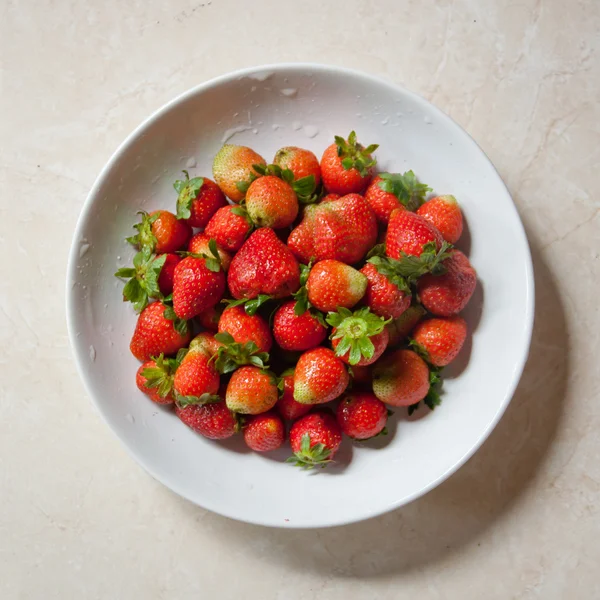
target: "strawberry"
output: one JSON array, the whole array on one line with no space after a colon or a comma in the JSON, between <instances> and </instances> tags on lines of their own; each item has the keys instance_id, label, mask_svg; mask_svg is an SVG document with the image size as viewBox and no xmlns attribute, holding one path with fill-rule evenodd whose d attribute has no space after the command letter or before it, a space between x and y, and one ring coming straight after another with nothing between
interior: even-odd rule
<instances>
[{"instance_id":1,"label":"strawberry","mask_svg":"<svg viewBox=\"0 0 600 600\"><path fill-rule=\"evenodd\" d=\"M225 197L223 193L216 183L209 179L204 177L196 177L190 180L188 172L184 170L186 180L179 180L174 183L174 187L178 194L177 203L177 218L185 220L191 227L200 228L204 228L214 214L218 209L227 205Z\"/></svg>"},{"instance_id":2,"label":"strawberry","mask_svg":"<svg viewBox=\"0 0 600 600\"><path fill-rule=\"evenodd\" d=\"M188 252L192 254L211 256L212 252L210 248L210 242L211 238L205 233L196 233L191 239L188 245ZM232 258L230 254L219 246L215 239L216 248L219 258L220 264L224 272L227 272Z\"/></svg>"},{"instance_id":3,"label":"strawberry","mask_svg":"<svg viewBox=\"0 0 600 600\"><path fill-rule=\"evenodd\" d=\"M163 354L158 355L160 356L146 362L140 366L136 374L136 384L139 390L146 394L153 402L166 405L174 403L173 386L174 373L180 362L176 359L165 358Z\"/></svg>"},{"instance_id":4,"label":"strawberry","mask_svg":"<svg viewBox=\"0 0 600 600\"><path fill-rule=\"evenodd\" d=\"M172 307L164 305L161 301L148 305L141 313L138 318L133 336L130 343L130 350L137 359L143 362L150 360L152 356L165 355L173 355L180 349L187 345L191 337L187 322L177 317Z\"/></svg>"},{"instance_id":5,"label":"strawberry","mask_svg":"<svg viewBox=\"0 0 600 600\"><path fill-rule=\"evenodd\" d=\"M343 195L351 193L362 193L366 188L371 178L373 168L377 162L370 156L379 146L374 144L365 148L357 142L356 134L353 130L345 141L341 136L335 136L335 143L331 145L325 150L320 163L322 180L327 192Z\"/></svg>"},{"instance_id":6,"label":"strawberry","mask_svg":"<svg viewBox=\"0 0 600 600\"><path fill-rule=\"evenodd\" d=\"M340 428L336 420L330 412L323 410L318 410L302 417L295 422L290 429L290 443L294 455L288 458L286 462L308 469L318 466L324 467L333 459L341 443L342 435Z\"/></svg>"},{"instance_id":7,"label":"strawberry","mask_svg":"<svg viewBox=\"0 0 600 600\"><path fill-rule=\"evenodd\" d=\"M451 195L446 195L442 196L434 197L418 208L416 212L436 227L446 241L452 244L456 244L462 234L463 226L463 220L462 213L455 197Z\"/></svg>"},{"instance_id":8,"label":"strawberry","mask_svg":"<svg viewBox=\"0 0 600 600\"><path fill-rule=\"evenodd\" d=\"M223 311L218 326L218 332L228 332L233 338L235 342L243 345L252 342L255 344L260 352L269 352L273 341L270 329L268 324L259 314L248 315L242 306L230 306Z\"/></svg>"},{"instance_id":9,"label":"strawberry","mask_svg":"<svg viewBox=\"0 0 600 600\"><path fill-rule=\"evenodd\" d=\"M218 323L220 319L222 312L222 305L215 305L217 306L208 309L204 311L197 316L198 321L202 328L215 333L218 331Z\"/></svg>"},{"instance_id":10,"label":"strawberry","mask_svg":"<svg viewBox=\"0 0 600 600\"><path fill-rule=\"evenodd\" d=\"M194 337L189 344L189 351L194 352L203 352L209 359L213 359L221 347L221 343L216 338L213 334L206 332L202 332Z\"/></svg>"},{"instance_id":11,"label":"strawberry","mask_svg":"<svg viewBox=\"0 0 600 600\"><path fill-rule=\"evenodd\" d=\"M327 328L320 312L312 310L306 310L298 315L296 309L298 303L294 299L285 303L276 311L273 321L273 334L278 344L282 349L292 351L304 351L317 346L324 340L327 334Z\"/></svg>"},{"instance_id":12,"label":"strawberry","mask_svg":"<svg viewBox=\"0 0 600 600\"><path fill-rule=\"evenodd\" d=\"M314 153L308 150L293 146L288 146L280 149L276 152L273 163L284 169L288 169L292 171L295 179L299 180L303 178L313 176L314 180L314 186L317 187L321 180L321 172L319 162Z\"/></svg>"},{"instance_id":13,"label":"strawberry","mask_svg":"<svg viewBox=\"0 0 600 600\"><path fill-rule=\"evenodd\" d=\"M415 327L426 313L425 309L420 304L416 304L409 307L402 315L386 325L386 329L388 330L389 338L388 348L390 348L399 344L407 338Z\"/></svg>"},{"instance_id":14,"label":"strawberry","mask_svg":"<svg viewBox=\"0 0 600 600\"><path fill-rule=\"evenodd\" d=\"M477 281L476 272L466 256L460 250L452 250L449 257L443 263L446 272L440 275L428 274L418 280L417 289L423 306L430 312L437 316L450 316L458 313L464 309L471 297L475 289Z\"/></svg>"},{"instance_id":15,"label":"strawberry","mask_svg":"<svg viewBox=\"0 0 600 600\"><path fill-rule=\"evenodd\" d=\"M269 228L262 228L255 231L248 239L232 260L228 275L228 283L232 296L237 299L247 298L252 299L262 295L269 296L273 298L283 298L297 291L300 286L300 272L298 263L288 247L279 240L273 230Z\"/></svg>"},{"instance_id":16,"label":"strawberry","mask_svg":"<svg viewBox=\"0 0 600 600\"><path fill-rule=\"evenodd\" d=\"M177 254L170 253L157 256L157 260L163 256L166 258L158 278L158 284L161 295L164 297L168 296L172 293L174 284L174 273L177 265L181 259Z\"/></svg>"},{"instance_id":17,"label":"strawberry","mask_svg":"<svg viewBox=\"0 0 600 600\"><path fill-rule=\"evenodd\" d=\"M429 370L424 360L414 352L410 350L401 349L385 357L373 369L373 392L378 399L393 406L409 406L419 402L427 395L430 386L429 379Z\"/></svg>"},{"instance_id":18,"label":"strawberry","mask_svg":"<svg viewBox=\"0 0 600 600\"><path fill-rule=\"evenodd\" d=\"M175 312L179 317L189 319L214 306L219 302L223 295L226 285L225 275L221 268L219 255L213 239L209 242L211 246L212 258L205 255L198 255L194 254L186 256L176 267L174 277L173 304Z\"/></svg>"},{"instance_id":19,"label":"strawberry","mask_svg":"<svg viewBox=\"0 0 600 600\"><path fill-rule=\"evenodd\" d=\"M371 387L372 379L372 370L371 366L366 366L354 365L351 369L352 383L361 386L367 386Z\"/></svg>"},{"instance_id":20,"label":"strawberry","mask_svg":"<svg viewBox=\"0 0 600 600\"><path fill-rule=\"evenodd\" d=\"M352 313L349 309L340 307L337 312L330 312L326 318L327 323L334 328L331 335L332 345L336 355L346 363L352 365L367 366L378 360L385 350L389 339L388 332L385 328L386 322L383 318L372 313L367 306Z\"/></svg>"},{"instance_id":21,"label":"strawberry","mask_svg":"<svg viewBox=\"0 0 600 600\"><path fill-rule=\"evenodd\" d=\"M341 400L336 413L337 421L343 433L356 440L365 440L383 434L387 433L385 427L388 416L388 411L384 404L374 395L368 392L355 392L346 396Z\"/></svg>"},{"instance_id":22,"label":"strawberry","mask_svg":"<svg viewBox=\"0 0 600 600\"><path fill-rule=\"evenodd\" d=\"M419 323L413 331L411 345L415 346L418 353L431 364L437 367L443 367L452 362L461 350L467 335L467 325L464 319L458 315L446 318L442 317L429 319Z\"/></svg>"},{"instance_id":23,"label":"strawberry","mask_svg":"<svg viewBox=\"0 0 600 600\"><path fill-rule=\"evenodd\" d=\"M321 204L324 203L332 201L332 200L336 200L342 197L338 194L333 193L329 193L324 196L321 200Z\"/></svg>"},{"instance_id":24,"label":"strawberry","mask_svg":"<svg viewBox=\"0 0 600 600\"><path fill-rule=\"evenodd\" d=\"M317 260L333 259L350 264L360 261L375 243L377 238L377 225L375 216L363 197L357 194L349 194L337 199L332 199L320 204L313 209L306 208L303 220L291 234L288 240L288 246L301 261L308 262L311 258Z\"/></svg>"},{"instance_id":25,"label":"strawberry","mask_svg":"<svg viewBox=\"0 0 600 600\"><path fill-rule=\"evenodd\" d=\"M381 224L386 226L394 209L416 210L422 203L427 192L431 190L427 185L420 184L412 171L408 171L402 175L398 173L381 173L374 178L365 193L365 199L369 204Z\"/></svg>"},{"instance_id":26,"label":"strawberry","mask_svg":"<svg viewBox=\"0 0 600 600\"><path fill-rule=\"evenodd\" d=\"M267 175L254 180L250 185L246 194L246 208L251 219L259 227L269 227L276 229L289 227L297 217L299 208L296 193L290 184L277 176Z\"/></svg>"},{"instance_id":27,"label":"strawberry","mask_svg":"<svg viewBox=\"0 0 600 600\"><path fill-rule=\"evenodd\" d=\"M227 387L226 396L226 403L229 409L235 412L246 414L259 414L271 410L278 400L278 390L276 378L269 372L254 366L242 366L233 373Z\"/></svg>"},{"instance_id":28,"label":"strawberry","mask_svg":"<svg viewBox=\"0 0 600 600\"><path fill-rule=\"evenodd\" d=\"M367 262L360 271L367 279L367 287L363 302L369 307L372 312L385 318L397 318L410 307L411 299L410 288L402 281L396 279L392 276L388 278L387 276L379 272L374 264Z\"/></svg>"},{"instance_id":29,"label":"strawberry","mask_svg":"<svg viewBox=\"0 0 600 600\"><path fill-rule=\"evenodd\" d=\"M435 243L435 249L439 250L444 240L440 233L431 223L421 216L403 209L397 209L392 212L386 236L386 254L393 259L399 259L403 254L419 257L427 244Z\"/></svg>"},{"instance_id":30,"label":"strawberry","mask_svg":"<svg viewBox=\"0 0 600 600\"><path fill-rule=\"evenodd\" d=\"M227 205L216 212L210 220L203 233L210 238L215 239L217 246L228 252L237 252L242 246L244 242L252 230L253 225L244 207Z\"/></svg>"},{"instance_id":31,"label":"strawberry","mask_svg":"<svg viewBox=\"0 0 600 600\"><path fill-rule=\"evenodd\" d=\"M279 388L282 393L275 407L283 418L287 420L293 421L306 414L311 410L312 406L307 404L300 403L294 400L294 370L290 369L282 374L279 384Z\"/></svg>"},{"instance_id":32,"label":"strawberry","mask_svg":"<svg viewBox=\"0 0 600 600\"><path fill-rule=\"evenodd\" d=\"M178 220L175 215L168 211L159 210L148 213L140 210L141 221L134 226L138 233L126 239L141 250L146 250L155 254L173 253L185 247L192 234L192 228L184 221Z\"/></svg>"},{"instance_id":33,"label":"strawberry","mask_svg":"<svg viewBox=\"0 0 600 600\"><path fill-rule=\"evenodd\" d=\"M173 383L176 401L180 407L190 404L199 404L213 402L219 399L216 395L219 388L220 378L208 353L200 347L190 349L182 360L176 371Z\"/></svg>"},{"instance_id":34,"label":"strawberry","mask_svg":"<svg viewBox=\"0 0 600 600\"><path fill-rule=\"evenodd\" d=\"M247 147L227 144L222 147L214 158L213 165L213 175L216 182L225 195L235 202L240 202L244 197L250 183L259 176L258 172L254 169L254 165L266 165L265 161L259 154Z\"/></svg>"},{"instance_id":35,"label":"strawberry","mask_svg":"<svg viewBox=\"0 0 600 600\"><path fill-rule=\"evenodd\" d=\"M324 260L315 264L310 271L306 284L309 303L322 312L334 311L341 307L351 308L360 301L366 292L367 278L354 268L335 260Z\"/></svg>"},{"instance_id":36,"label":"strawberry","mask_svg":"<svg viewBox=\"0 0 600 600\"><path fill-rule=\"evenodd\" d=\"M215 402L203 404L188 404L181 406L176 403L175 408L177 415L182 422L196 432L205 437L211 439L225 439L231 437L240 430L240 426L237 416L229 410L223 400L220 400Z\"/></svg>"},{"instance_id":37,"label":"strawberry","mask_svg":"<svg viewBox=\"0 0 600 600\"><path fill-rule=\"evenodd\" d=\"M349 375L343 362L329 348L319 347L304 352L298 360L294 374L294 400L304 404L319 404L331 401L343 393L349 382Z\"/></svg>"},{"instance_id":38,"label":"strawberry","mask_svg":"<svg viewBox=\"0 0 600 600\"><path fill-rule=\"evenodd\" d=\"M248 419L248 423L244 429L244 440L248 447L257 452L265 452L275 450L281 446L285 439L285 427L283 422L279 415L273 411L268 412L250 417Z\"/></svg>"}]
</instances>

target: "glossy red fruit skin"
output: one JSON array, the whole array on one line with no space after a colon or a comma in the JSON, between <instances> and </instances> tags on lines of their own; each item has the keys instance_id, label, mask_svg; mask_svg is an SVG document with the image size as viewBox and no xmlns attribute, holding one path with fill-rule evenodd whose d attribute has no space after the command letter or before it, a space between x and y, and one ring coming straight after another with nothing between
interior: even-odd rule
<instances>
[{"instance_id":1,"label":"glossy red fruit skin","mask_svg":"<svg viewBox=\"0 0 600 600\"><path fill-rule=\"evenodd\" d=\"M428 362L436 367L444 367L451 363L461 350L467 335L467 324L463 318L457 315L450 317L443 317L427 319L416 326L413 332L412 339L427 352Z\"/></svg>"},{"instance_id":2,"label":"glossy red fruit skin","mask_svg":"<svg viewBox=\"0 0 600 600\"><path fill-rule=\"evenodd\" d=\"M387 319L390 318L397 318L409 308L411 303L411 296L394 285L386 276L379 273L373 264L367 263L359 271L367 277L367 289L363 301L365 305L369 307L372 312Z\"/></svg>"},{"instance_id":3,"label":"glossy red fruit skin","mask_svg":"<svg viewBox=\"0 0 600 600\"><path fill-rule=\"evenodd\" d=\"M349 376L343 361L335 356L334 352L328 348L320 347L306 351L302 354L297 362L294 374L294 399L299 402L312 405L326 403L340 396L346 388L349 382Z\"/></svg>"},{"instance_id":4,"label":"glossy red fruit skin","mask_svg":"<svg viewBox=\"0 0 600 600\"><path fill-rule=\"evenodd\" d=\"M273 321L273 334L277 343L282 349L292 351L304 351L317 346L324 340L327 334L327 327L320 323L316 317L308 310L299 316L295 314L296 300L291 300L282 305L276 312Z\"/></svg>"},{"instance_id":5,"label":"glossy red fruit skin","mask_svg":"<svg viewBox=\"0 0 600 600\"><path fill-rule=\"evenodd\" d=\"M366 291L367 279L363 274L351 267L335 260L325 260L317 263L312 267L306 283L309 301L314 307L323 312L336 311L339 307L352 308L362 299Z\"/></svg>"},{"instance_id":6,"label":"glossy red fruit skin","mask_svg":"<svg viewBox=\"0 0 600 600\"><path fill-rule=\"evenodd\" d=\"M172 392L163 398L159 395L157 387L151 388L146 387L145 384L148 380L144 377L143 372L146 368L155 368L156 364L154 360L147 361L139 367L136 373L136 384L139 390L149 397L155 403L163 405L169 405L174 402L174 398Z\"/></svg>"},{"instance_id":7,"label":"glossy red fruit skin","mask_svg":"<svg viewBox=\"0 0 600 600\"><path fill-rule=\"evenodd\" d=\"M235 416L227 407L224 401L206 404L193 404L182 408L175 404L175 410L177 415L182 422L197 433L207 438L215 440L228 438L234 435L238 431L239 427L238 422Z\"/></svg>"},{"instance_id":8,"label":"glossy red fruit skin","mask_svg":"<svg viewBox=\"0 0 600 600\"><path fill-rule=\"evenodd\" d=\"M436 276L428 274L420 278L417 283L417 288L422 304L428 311L437 316L451 316L457 314L463 310L469 301L476 287L477 281L477 274L467 257L460 250L453 250L450 257L445 260L443 264L446 268L446 273Z\"/></svg>"},{"instance_id":9,"label":"glossy red fruit skin","mask_svg":"<svg viewBox=\"0 0 600 600\"><path fill-rule=\"evenodd\" d=\"M188 252L201 255L204 254L210 257L213 257L209 247L210 237L204 233L196 233L191 239L188 245ZM222 268L226 273L231 262L231 255L225 250L220 247L217 242L217 249Z\"/></svg>"},{"instance_id":10,"label":"glossy red fruit skin","mask_svg":"<svg viewBox=\"0 0 600 600\"><path fill-rule=\"evenodd\" d=\"M234 211L237 207L228 205L218 210L212 217L204 230L204 234L210 238L214 238L218 246L231 253L236 252L242 247L252 228L248 220L242 216L235 214Z\"/></svg>"},{"instance_id":11,"label":"glossy red fruit skin","mask_svg":"<svg viewBox=\"0 0 600 600\"><path fill-rule=\"evenodd\" d=\"M374 346L375 350L372 358L368 359L363 356L356 365L360 367L372 365L374 363L378 360L387 348L389 340L389 334L386 328L380 333L370 337L370 339ZM347 364L350 364L349 358L350 352L348 351L347 353L339 357L343 361ZM332 339L332 346L335 351L341 340L342 339ZM331 333L335 333L335 328Z\"/></svg>"},{"instance_id":12,"label":"glossy red fruit skin","mask_svg":"<svg viewBox=\"0 0 600 600\"><path fill-rule=\"evenodd\" d=\"M292 426L290 430L290 443L293 453L300 452L301 448L302 438L307 433L310 438L310 446L312 447L318 444L322 444L330 450L329 459L332 459L338 450L342 440L342 432L335 418L329 411L321 410L317 410L298 419Z\"/></svg>"},{"instance_id":13,"label":"glossy red fruit skin","mask_svg":"<svg viewBox=\"0 0 600 600\"><path fill-rule=\"evenodd\" d=\"M285 427L283 422L279 415L273 411L268 412L253 416L248 418L248 422L244 430L244 440L248 447L257 452L266 452L276 450L282 445L285 440Z\"/></svg>"},{"instance_id":14,"label":"glossy red fruit skin","mask_svg":"<svg viewBox=\"0 0 600 600\"><path fill-rule=\"evenodd\" d=\"M297 196L290 184L275 176L268 175L256 179L250 186L246 194L246 208L250 217L257 227L270 227L274 229L286 228L292 225L298 215L299 207Z\"/></svg>"},{"instance_id":15,"label":"glossy red fruit skin","mask_svg":"<svg viewBox=\"0 0 600 600\"><path fill-rule=\"evenodd\" d=\"M202 328L206 330L214 333L218 332L218 325L221 315L221 313L215 308L217 307L212 307L200 313L197 317L198 321Z\"/></svg>"},{"instance_id":16,"label":"glossy red fruit skin","mask_svg":"<svg viewBox=\"0 0 600 600\"><path fill-rule=\"evenodd\" d=\"M315 179L315 185L318 186L321 180L321 174L319 162L316 156L309 150L291 146L282 148L276 152L273 162L283 169L289 169L293 172L295 180L313 175Z\"/></svg>"},{"instance_id":17,"label":"glossy red fruit skin","mask_svg":"<svg viewBox=\"0 0 600 600\"><path fill-rule=\"evenodd\" d=\"M218 209L227 205L226 197L216 183L207 177L203 177L203 184L195 198L192 202L190 209L190 218L186 219L187 223L192 227L197 228L204 228Z\"/></svg>"},{"instance_id":18,"label":"glossy red fruit skin","mask_svg":"<svg viewBox=\"0 0 600 600\"><path fill-rule=\"evenodd\" d=\"M337 420L343 433L351 438L359 440L363 440L371 438L381 433L385 426L388 418L387 408L373 393L367 392L356 392L343 397L339 404L336 415Z\"/></svg>"},{"instance_id":19,"label":"glossy red fruit skin","mask_svg":"<svg viewBox=\"0 0 600 600\"><path fill-rule=\"evenodd\" d=\"M423 251L423 247L430 242L435 242L438 250L443 242L443 238L440 232L428 221L423 217L412 212L402 209L397 209L392 212L386 236L386 254L393 259L399 259L403 252L408 255L420 256Z\"/></svg>"},{"instance_id":20,"label":"glossy red fruit skin","mask_svg":"<svg viewBox=\"0 0 600 600\"><path fill-rule=\"evenodd\" d=\"M164 316L165 306L160 302L154 302L147 306L139 316L130 344L130 350L137 359L143 362L150 360L152 356L157 356L163 352L166 356L174 355L180 349L187 346L191 338L189 331L182 336L175 330L173 322Z\"/></svg>"},{"instance_id":21,"label":"glossy red fruit skin","mask_svg":"<svg viewBox=\"0 0 600 600\"><path fill-rule=\"evenodd\" d=\"M364 196L376 216L378 222L383 225L387 225L391 215L395 209L405 210L405 208L393 193L384 191L378 184L383 181L381 177L377 175L373 180L367 189Z\"/></svg>"},{"instance_id":22,"label":"glossy red fruit skin","mask_svg":"<svg viewBox=\"0 0 600 600\"><path fill-rule=\"evenodd\" d=\"M168 253L158 278L158 285L161 293L165 296L167 296L171 294L173 290L174 275L175 269L181 258L176 254Z\"/></svg>"},{"instance_id":23,"label":"glossy red fruit skin","mask_svg":"<svg viewBox=\"0 0 600 600\"><path fill-rule=\"evenodd\" d=\"M159 217L154 222L151 227L152 232L157 241L154 250L158 254L173 253L184 248L187 244L192 235L192 228L185 222L177 219L173 213L163 210L149 212L149 217L159 213Z\"/></svg>"},{"instance_id":24,"label":"glossy red fruit skin","mask_svg":"<svg viewBox=\"0 0 600 600\"><path fill-rule=\"evenodd\" d=\"M190 351L181 362L175 373L173 385L177 396L192 396L199 397L205 394L215 395L219 391L220 378L211 361L209 356L205 353L200 351Z\"/></svg>"},{"instance_id":25,"label":"glossy red fruit skin","mask_svg":"<svg viewBox=\"0 0 600 600\"><path fill-rule=\"evenodd\" d=\"M254 298L261 294L265 294L275 298L285 298L298 290L300 286L300 269L296 259L287 246L280 241L273 230L269 228L262 228L254 231L233 259L230 266L227 280L231 294L235 299L248 298Z\"/></svg>"},{"instance_id":26,"label":"glossy red fruit skin","mask_svg":"<svg viewBox=\"0 0 600 600\"><path fill-rule=\"evenodd\" d=\"M446 241L452 244L456 244L461 236L463 229L463 219L461 209L453 196L439 196L433 198L426 202L417 209L416 213L422 216L434 225L440 232Z\"/></svg>"},{"instance_id":27,"label":"glossy red fruit skin","mask_svg":"<svg viewBox=\"0 0 600 600\"><path fill-rule=\"evenodd\" d=\"M371 179L373 170L370 168L368 174L364 177L354 168L347 170L342 166L342 161L338 154L338 149L335 143L327 147L322 156L320 165L322 181L327 192L343 195L353 193L363 193Z\"/></svg>"},{"instance_id":28,"label":"glossy red fruit skin","mask_svg":"<svg viewBox=\"0 0 600 600\"><path fill-rule=\"evenodd\" d=\"M289 421L293 421L308 413L312 409L312 405L303 404L296 401L293 396L294 391L293 374L292 374L282 376L284 386L283 393L279 399L275 407L276 409L283 418Z\"/></svg>"},{"instance_id":29,"label":"glossy red fruit skin","mask_svg":"<svg viewBox=\"0 0 600 600\"><path fill-rule=\"evenodd\" d=\"M358 384L360 386L370 386L372 379L372 369L370 366L366 366L354 365L352 368L353 377L352 378L354 384Z\"/></svg>"},{"instance_id":30,"label":"glossy red fruit skin","mask_svg":"<svg viewBox=\"0 0 600 600\"><path fill-rule=\"evenodd\" d=\"M269 352L272 346L273 340L269 326L266 320L258 314L248 315L242 306L227 307L223 312L219 321L218 328L218 332L226 332L230 334L237 343L244 344L253 341L258 347L258 352Z\"/></svg>"},{"instance_id":31,"label":"glossy red fruit skin","mask_svg":"<svg viewBox=\"0 0 600 600\"><path fill-rule=\"evenodd\" d=\"M242 366L233 373L227 387L226 396L226 403L231 410L244 414L261 414L273 408L278 400L278 389L271 376L259 368L252 366Z\"/></svg>"},{"instance_id":32,"label":"glossy red fruit skin","mask_svg":"<svg viewBox=\"0 0 600 600\"><path fill-rule=\"evenodd\" d=\"M174 275L173 306L176 314L182 319L191 319L205 310L215 306L222 299L226 286L226 280L224 272L220 270L216 272L212 271L207 267L204 259L191 256L187 256L176 266Z\"/></svg>"}]
</instances>

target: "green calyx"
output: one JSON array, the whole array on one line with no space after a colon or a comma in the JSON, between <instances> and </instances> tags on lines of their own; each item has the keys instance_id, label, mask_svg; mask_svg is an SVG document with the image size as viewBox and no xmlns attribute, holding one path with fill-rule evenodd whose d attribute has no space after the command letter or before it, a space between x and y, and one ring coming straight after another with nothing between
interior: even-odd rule
<instances>
[{"instance_id":1,"label":"green calyx","mask_svg":"<svg viewBox=\"0 0 600 600\"><path fill-rule=\"evenodd\" d=\"M257 297L249 299L250 298L244 298L233 300L224 300L228 307L243 306L245 311L249 316L253 316L263 304L272 299L271 295L263 294L259 294Z\"/></svg>"},{"instance_id":2,"label":"green calyx","mask_svg":"<svg viewBox=\"0 0 600 600\"><path fill-rule=\"evenodd\" d=\"M294 309L294 313L299 317L312 307L308 299L308 292L306 287L306 283L312 267L312 262L308 265L300 264L300 287L297 292L293 293L292 295L296 302Z\"/></svg>"},{"instance_id":3,"label":"green calyx","mask_svg":"<svg viewBox=\"0 0 600 600\"><path fill-rule=\"evenodd\" d=\"M164 302L165 308L163 315L165 318L172 321L175 330L179 335L183 336L187 334L189 330L189 326L187 321L178 317L175 312L171 304L167 303L170 298L169 299L165 298Z\"/></svg>"},{"instance_id":4,"label":"green calyx","mask_svg":"<svg viewBox=\"0 0 600 600\"><path fill-rule=\"evenodd\" d=\"M204 179L201 177L197 177L190 179L188 171L184 170L182 171L185 175L185 180L178 180L172 185L178 194L177 203L177 210L176 215L178 219L189 219L191 216L191 210L192 204L198 195L204 183Z\"/></svg>"},{"instance_id":5,"label":"green calyx","mask_svg":"<svg viewBox=\"0 0 600 600\"><path fill-rule=\"evenodd\" d=\"M218 272L222 269L221 262L221 258L219 254L217 245L215 240L211 238L208 243L210 254L202 253L194 253L183 251L178 252L178 255L185 257L190 257L204 259L206 267L213 272Z\"/></svg>"},{"instance_id":6,"label":"green calyx","mask_svg":"<svg viewBox=\"0 0 600 600\"><path fill-rule=\"evenodd\" d=\"M160 217L160 212L157 212L151 216L146 211L138 211L137 214L141 215L141 219L139 223L135 224L134 227L138 232L134 235L126 238L126 241L137 247L141 250L146 250L152 253L154 250L158 241L152 231L152 225Z\"/></svg>"},{"instance_id":7,"label":"green calyx","mask_svg":"<svg viewBox=\"0 0 600 600\"><path fill-rule=\"evenodd\" d=\"M229 333L225 332L215 334L215 339L222 344L218 351L211 359L215 361L215 368L221 374L226 374L236 370L239 366L246 365L252 365L262 369L268 369L269 354L266 352L259 352L259 348L254 341L250 341L244 344L237 343Z\"/></svg>"},{"instance_id":8,"label":"green calyx","mask_svg":"<svg viewBox=\"0 0 600 600\"><path fill-rule=\"evenodd\" d=\"M265 166L261 164L253 164L252 167L253 171L247 180L240 181L236 182L236 187L239 192L245 195L248 189L253 182L261 176L267 174L264 172Z\"/></svg>"},{"instance_id":9,"label":"green calyx","mask_svg":"<svg viewBox=\"0 0 600 600\"><path fill-rule=\"evenodd\" d=\"M156 366L143 369L142 374L146 381L144 384L145 388L156 389L158 394L161 398L166 398L171 392L173 388L173 378L176 370L180 363L180 356L174 359L170 358L165 358L163 352L157 357L153 357Z\"/></svg>"},{"instance_id":10,"label":"green calyx","mask_svg":"<svg viewBox=\"0 0 600 600\"><path fill-rule=\"evenodd\" d=\"M335 141L337 148L337 153L341 160L342 165L345 170L349 170L355 168L363 178L369 174L369 169L376 165L376 160L372 158L371 154L378 148L378 144L374 144L364 147L358 143L355 131L352 131L346 140L340 136L335 136Z\"/></svg>"},{"instance_id":11,"label":"green calyx","mask_svg":"<svg viewBox=\"0 0 600 600\"><path fill-rule=\"evenodd\" d=\"M442 368L430 366L429 379L430 387L426 396L423 400L424 403L431 411L441 404L441 389L442 381L440 373L441 373ZM420 406L420 402L415 403L415 404L408 406L408 416L412 415Z\"/></svg>"},{"instance_id":12,"label":"green calyx","mask_svg":"<svg viewBox=\"0 0 600 600\"><path fill-rule=\"evenodd\" d=\"M217 395L206 393L199 396L188 396L176 395L176 402L179 407L182 408L193 405L201 405L215 403L221 401L221 397Z\"/></svg>"},{"instance_id":13,"label":"green calyx","mask_svg":"<svg viewBox=\"0 0 600 600\"><path fill-rule=\"evenodd\" d=\"M322 443L318 443L312 446L311 443L310 435L307 433L302 436L300 450L290 457L285 460L287 462L304 469L311 469L317 466L325 467L329 463L333 461L330 458L331 450Z\"/></svg>"},{"instance_id":14,"label":"green calyx","mask_svg":"<svg viewBox=\"0 0 600 600\"><path fill-rule=\"evenodd\" d=\"M414 211L422 205L426 195L432 188L424 184L420 183L412 170L403 174L386 172L378 174L382 180L378 182L379 187L384 191L392 194L410 211Z\"/></svg>"},{"instance_id":15,"label":"green calyx","mask_svg":"<svg viewBox=\"0 0 600 600\"><path fill-rule=\"evenodd\" d=\"M166 255L157 256L151 253L150 249L145 248L135 255L132 268L121 268L115 274L116 277L128 279L123 290L123 299L132 303L136 312L139 313L148 305L149 298L162 298L158 282L159 277L166 260Z\"/></svg>"},{"instance_id":16,"label":"green calyx","mask_svg":"<svg viewBox=\"0 0 600 600\"><path fill-rule=\"evenodd\" d=\"M319 197L315 194L316 186L316 181L314 175L310 175L299 179L295 179L292 169L282 169L278 164L271 164L269 165L253 165L253 169L263 176L269 175L277 177L290 185L298 197L298 201L302 204L310 204L316 202Z\"/></svg>"},{"instance_id":17,"label":"green calyx","mask_svg":"<svg viewBox=\"0 0 600 600\"><path fill-rule=\"evenodd\" d=\"M340 307L337 312L329 312L325 321L336 330L331 336L331 340L340 340L334 351L337 356L343 356L349 353L348 362L352 365L359 363L361 359L371 360L374 356L375 348L370 338L381 333L391 318L387 320L371 312L368 307L361 308L353 313L349 309Z\"/></svg>"}]
</instances>

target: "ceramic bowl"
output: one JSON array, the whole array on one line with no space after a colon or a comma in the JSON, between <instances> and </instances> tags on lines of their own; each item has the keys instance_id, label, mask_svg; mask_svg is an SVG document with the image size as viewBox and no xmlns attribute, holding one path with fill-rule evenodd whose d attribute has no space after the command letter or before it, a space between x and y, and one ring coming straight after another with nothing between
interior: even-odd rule
<instances>
[{"instance_id":1,"label":"ceramic bowl","mask_svg":"<svg viewBox=\"0 0 600 600\"><path fill-rule=\"evenodd\" d=\"M67 314L70 337L79 371L95 407L138 463L170 489L204 508L243 521L277 527L322 527L359 521L401 506L428 492L458 469L481 445L502 416L518 383L528 352L533 318L533 284L531 259L524 230L507 189L483 151L456 123L427 101L397 85L355 71L311 64L284 64L252 68L225 75L198 86L165 105L131 133L106 164L86 200L74 235L68 269ZM135 386L135 372L139 365L127 347L137 319L130 305L121 302L122 283L112 275L118 267L130 264L134 251L123 239L131 233L137 210L174 209L176 197L172 184L186 168L191 175L211 175L212 158L225 141L250 146L270 161L278 148L289 144L309 148L320 156L335 134L346 135L354 128L363 144L378 143L379 170L402 171L411 169L438 194L453 194L459 199L468 228L458 246L468 254L479 275L479 285L465 313L471 336L459 359L447 371L442 405L430 413L420 412L409 419L400 408L391 420L390 435L369 445L353 446L346 440L335 466L306 473L283 462L290 449L267 456L245 451L242 439L219 443L204 439L183 425L172 412L150 402Z\"/></svg>"}]
</instances>

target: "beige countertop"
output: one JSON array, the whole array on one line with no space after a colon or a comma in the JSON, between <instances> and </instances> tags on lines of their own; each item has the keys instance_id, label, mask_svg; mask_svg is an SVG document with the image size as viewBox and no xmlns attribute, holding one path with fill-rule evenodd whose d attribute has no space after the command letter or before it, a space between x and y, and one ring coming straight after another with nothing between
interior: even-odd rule
<instances>
[{"instance_id":1,"label":"beige countertop","mask_svg":"<svg viewBox=\"0 0 600 600\"><path fill-rule=\"evenodd\" d=\"M600 277L600 3L595 0L564 2L553 0L358 1L186 0L136 2L6 1L0 4L0 249L4 259L0 292L0 591L1 599L160 599L215 598L342 599L591 599L600 597L600 403L598 281ZM400 83L428 98L462 125L488 153L511 191L527 229L533 255L536 281L536 318L530 359L515 397L500 425L472 460L435 491L401 510L361 524L320 531L271 530L226 520L183 501L151 478L131 459L93 409L76 372L66 334L64 296L67 253L78 214L94 178L119 143L145 117L172 97L206 79L245 66L280 61L316 61L358 68Z\"/></svg>"}]
</instances>

